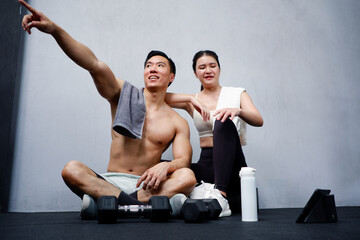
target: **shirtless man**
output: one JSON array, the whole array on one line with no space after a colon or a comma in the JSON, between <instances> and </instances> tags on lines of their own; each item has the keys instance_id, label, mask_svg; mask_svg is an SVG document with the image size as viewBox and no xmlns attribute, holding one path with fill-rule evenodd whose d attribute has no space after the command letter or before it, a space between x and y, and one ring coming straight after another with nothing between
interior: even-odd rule
<instances>
[{"instance_id":1,"label":"shirtless man","mask_svg":"<svg viewBox=\"0 0 360 240\"><path fill-rule=\"evenodd\" d=\"M141 139L135 139L123 136L112 129L111 134L112 138L108 168L108 172L117 173L136 179L133 185L133 193L124 193L123 189L108 182L101 176L97 174L84 164L77 161L71 161L67 163L62 172L62 177L69 188L81 198L86 194L96 199L104 195L111 195L119 198L119 203L133 204L138 202L147 202L152 195L163 195L170 198L179 193L189 195L197 182L193 173L189 168L191 161L192 151L189 138L189 128L186 120L181 117L170 107L164 101L165 96L168 85L174 80L175 74L173 62L164 54L159 54L152 56L145 62L144 77L145 88L144 95L146 106L145 120ZM31 29L35 28L54 37L61 49L77 64L88 71L92 77L99 93L110 103L112 120L114 120L120 95L124 84L123 80L116 78L108 66L97 58L90 49L73 39L70 35L40 12L22 0L18 1L32 13L23 17L22 28L31 35ZM173 155L174 159L170 162L160 162L162 153L173 143Z\"/></svg>"}]
</instances>

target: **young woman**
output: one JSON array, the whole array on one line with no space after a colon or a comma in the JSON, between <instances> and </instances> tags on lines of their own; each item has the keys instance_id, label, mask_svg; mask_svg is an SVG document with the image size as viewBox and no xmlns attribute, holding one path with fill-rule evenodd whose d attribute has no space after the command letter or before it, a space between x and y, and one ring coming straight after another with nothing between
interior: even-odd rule
<instances>
[{"instance_id":1,"label":"young woman","mask_svg":"<svg viewBox=\"0 0 360 240\"><path fill-rule=\"evenodd\" d=\"M165 101L173 107L184 109L193 117L194 123L199 133L201 152L199 161L195 164L192 164L192 169L195 173L198 182L202 182L195 189L190 196L192 198L217 198L223 209L220 217L230 216L231 212L227 198L231 199L236 198L239 203L240 189L240 185L239 172L241 168L247 166L241 146L246 144L246 124L259 127L263 125L263 120L261 115L253 103L250 97L243 88L227 87L222 87L219 82L220 72L220 65L218 57L216 53L209 50L197 52L193 59L193 68L195 75L200 81L202 86L202 91L195 95L191 95L168 93ZM239 204L232 205L230 201L231 208L239 209Z\"/></svg>"}]
</instances>

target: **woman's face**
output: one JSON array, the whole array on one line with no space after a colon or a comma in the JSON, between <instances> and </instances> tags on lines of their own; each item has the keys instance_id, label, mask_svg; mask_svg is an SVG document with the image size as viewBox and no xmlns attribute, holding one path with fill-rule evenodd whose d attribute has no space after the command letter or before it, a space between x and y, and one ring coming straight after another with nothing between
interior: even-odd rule
<instances>
[{"instance_id":1,"label":"woman's face","mask_svg":"<svg viewBox=\"0 0 360 240\"><path fill-rule=\"evenodd\" d=\"M211 87L219 84L220 69L217 63L216 59L211 56L206 56L206 55L199 58L196 63L195 76L199 79L202 84L204 88Z\"/></svg>"}]
</instances>

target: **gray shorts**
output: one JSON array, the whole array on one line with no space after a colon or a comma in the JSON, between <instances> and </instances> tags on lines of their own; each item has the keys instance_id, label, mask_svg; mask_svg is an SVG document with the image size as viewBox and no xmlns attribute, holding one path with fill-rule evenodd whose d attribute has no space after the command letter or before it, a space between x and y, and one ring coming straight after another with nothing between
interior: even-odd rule
<instances>
[{"instance_id":1,"label":"gray shorts","mask_svg":"<svg viewBox=\"0 0 360 240\"><path fill-rule=\"evenodd\" d=\"M112 184L124 192L128 194L130 194L142 188L142 183L137 189L136 186L137 182L140 177L140 176L131 174L112 172L107 172L99 175L102 177L108 182Z\"/></svg>"}]
</instances>

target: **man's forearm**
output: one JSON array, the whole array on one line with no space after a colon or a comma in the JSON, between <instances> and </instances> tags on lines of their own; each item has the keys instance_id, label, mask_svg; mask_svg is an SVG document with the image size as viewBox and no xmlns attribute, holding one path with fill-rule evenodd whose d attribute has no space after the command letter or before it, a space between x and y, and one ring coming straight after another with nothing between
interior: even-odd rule
<instances>
[{"instance_id":1,"label":"man's forearm","mask_svg":"<svg viewBox=\"0 0 360 240\"><path fill-rule=\"evenodd\" d=\"M191 162L191 158L178 158L173 160L169 162L168 161L169 166L168 170L168 174L170 174L175 171L182 168L190 168Z\"/></svg>"},{"instance_id":2,"label":"man's forearm","mask_svg":"<svg viewBox=\"0 0 360 240\"><path fill-rule=\"evenodd\" d=\"M93 52L87 47L73 38L64 30L59 26L55 24L55 26L54 31L50 33L54 37L58 44L67 56L70 58L77 64L81 67L87 70L91 73L95 70L95 66L98 60L97 59Z\"/></svg>"}]
</instances>

